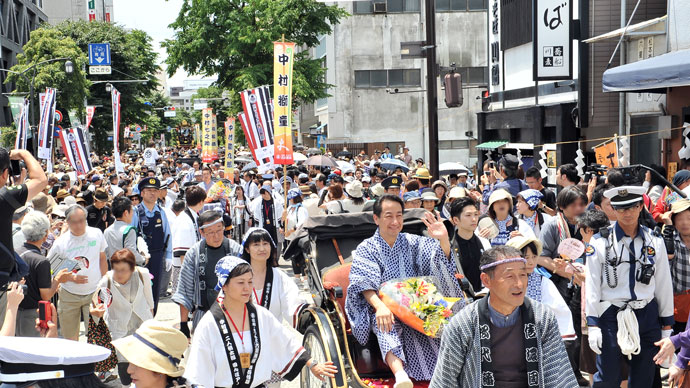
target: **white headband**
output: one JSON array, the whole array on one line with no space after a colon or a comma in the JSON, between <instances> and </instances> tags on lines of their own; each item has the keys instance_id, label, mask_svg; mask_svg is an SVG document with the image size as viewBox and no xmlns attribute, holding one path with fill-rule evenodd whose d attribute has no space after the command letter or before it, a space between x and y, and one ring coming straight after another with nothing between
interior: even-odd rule
<instances>
[{"instance_id":1,"label":"white headband","mask_svg":"<svg viewBox=\"0 0 690 388\"><path fill-rule=\"evenodd\" d=\"M506 264L514 262L521 262L526 264L526 259L525 259L521 257L514 257L512 258L507 258L490 263L480 267L481 272L486 270L502 264Z\"/></svg>"},{"instance_id":2,"label":"white headband","mask_svg":"<svg viewBox=\"0 0 690 388\"><path fill-rule=\"evenodd\" d=\"M204 226L200 226L199 229L204 229L211 226L223 221L223 217L221 215L221 217L214 221L203 225Z\"/></svg>"}]
</instances>

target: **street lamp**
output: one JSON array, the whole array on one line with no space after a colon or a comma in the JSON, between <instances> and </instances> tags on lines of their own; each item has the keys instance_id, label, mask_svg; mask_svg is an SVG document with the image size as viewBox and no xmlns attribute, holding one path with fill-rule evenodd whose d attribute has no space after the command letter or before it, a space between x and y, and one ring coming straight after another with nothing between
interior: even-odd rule
<instances>
[{"instance_id":1,"label":"street lamp","mask_svg":"<svg viewBox=\"0 0 690 388\"><path fill-rule=\"evenodd\" d=\"M110 83L106 83L105 87L105 91L109 93L112 91L112 84Z\"/></svg>"},{"instance_id":2,"label":"street lamp","mask_svg":"<svg viewBox=\"0 0 690 388\"><path fill-rule=\"evenodd\" d=\"M73 68L73 63L71 60L67 60L65 63L65 71L68 75L69 74L73 73L74 67Z\"/></svg>"}]
</instances>

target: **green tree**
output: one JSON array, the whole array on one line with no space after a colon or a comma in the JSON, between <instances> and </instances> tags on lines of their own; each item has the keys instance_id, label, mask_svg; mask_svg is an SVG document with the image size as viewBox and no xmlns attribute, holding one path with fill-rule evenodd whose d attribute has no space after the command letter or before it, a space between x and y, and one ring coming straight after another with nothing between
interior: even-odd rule
<instances>
[{"instance_id":1,"label":"green tree","mask_svg":"<svg viewBox=\"0 0 690 388\"><path fill-rule=\"evenodd\" d=\"M89 79L94 83L90 88L89 105L103 105L96 109L91 131L95 131L96 147L99 153L112 152L112 142L108 142L106 132L112 131L112 122L111 93L106 91L105 84L97 81L114 80L148 80L145 82L130 82L112 83L121 94L121 114L120 139L124 126L136 123L146 124L150 121L145 102L149 100L158 86L156 75L161 69L157 64L157 55L152 46L152 38L141 30L129 30L119 25L106 22L66 21L54 27L62 34L72 39L84 53L88 52L88 43L110 43L112 75L90 75ZM152 122L155 130L159 123Z\"/></svg>"},{"instance_id":2,"label":"green tree","mask_svg":"<svg viewBox=\"0 0 690 388\"><path fill-rule=\"evenodd\" d=\"M191 74L218 75L217 87L228 90L231 102L229 112L233 114L242 110L238 93L245 89L273 83L273 42L283 38L287 41L295 42L298 47L314 47L318 45L320 36L330 34L334 25L347 14L343 9L310 0L208 0L204 1L184 0L178 18L170 25L175 31L175 37L162 43L167 50L167 71L171 76L180 67ZM327 96L326 90L329 85L324 82L326 69L322 67L320 59L309 59L306 49L295 56L293 91L297 103L308 103Z\"/></svg>"},{"instance_id":3,"label":"green tree","mask_svg":"<svg viewBox=\"0 0 690 388\"><path fill-rule=\"evenodd\" d=\"M58 89L57 106L67 118L67 111L73 109L83 113L83 100L87 97L90 84L83 69L87 62L87 55L80 48L75 41L54 27L48 26L30 32L30 40L23 46L23 53L17 55L17 64L9 70L19 73L25 72L24 77L14 73L9 73L5 83L15 83L15 92L30 92L30 81L34 78L34 87L36 98L33 106L35 110L39 110L38 97L39 93L50 87ZM65 61L57 61L39 64L40 62L57 58L69 58L73 64L73 72L69 75L65 70ZM40 116L39 112L34 112L37 121ZM31 125L38 125L33 121Z\"/></svg>"},{"instance_id":4,"label":"green tree","mask_svg":"<svg viewBox=\"0 0 690 388\"><path fill-rule=\"evenodd\" d=\"M0 127L0 146L8 148L14 148L17 132L16 127L15 129L14 125L9 127Z\"/></svg>"}]
</instances>

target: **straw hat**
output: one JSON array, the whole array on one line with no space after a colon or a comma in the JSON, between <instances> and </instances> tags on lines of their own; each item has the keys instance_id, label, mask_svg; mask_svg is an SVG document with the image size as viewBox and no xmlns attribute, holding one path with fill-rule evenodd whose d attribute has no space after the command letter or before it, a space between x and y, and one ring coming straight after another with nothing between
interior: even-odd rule
<instances>
[{"instance_id":1,"label":"straw hat","mask_svg":"<svg viewBox=\"0 0 690 388\"><path fill-rule=\"evenodd\" d=\"M428 169L424 168L418 168L413 176L413 178L424 179L429 180L432 178Z\"/></svg>"},{"instance_id":2,"label":"straw hat","mask_svg":"<svg viewBox=\"0 0 690 388\"><path fill-rule=\"evenodd\" d=\"M541 241L535 238L530 238L523 236L517 236L507 240L509 241L505 244L521 251L526 246L531 243L535 244L537 252L533 252L536 256L540 256L542 252L543 246Z\"/></svg>"},{"instance_id":3,"label":"straw hat","mask_svg":"<svg viewBox=\"0 0 690 388\"><path fill-rule=\"evenodd\" d=\"M165 323L151 319L142 323L133 335L112 341L113 346L131 363L139 367L173 377L179 377L184 373L184 367L180 365L183 354L188 346L188 340L182 332Z\"/></svg>"},{"instance_id":4,"label":"straw hat","mask_svg":"<svg viewBox=\"0 0 690 388\"><path fill-rule=\"evenodd\" d=\"M511 194L507 191L503 189L497 189L499 190L494 190L492 194L490 195L489 200L488 207L491 208L491 207L494 203L505 199L509 200L511 209L513 206L513 200Z\"/></svg>"},{"instance_id":5,"label":"straw hat","mask_svg":"<svg viewBox=\"0 0 690 388\"><path fill-rule=\"evenodd\" d=\"M465 188L456 186L451 189L448 195L448 198L451 199L462 198L466 196L467 196L467 191Z\"/></svg>"},{"instance_id":6,"label":"straw hat","mask_svg":"<svg viewBox=\"0 0 690 388\"><path fill-rule=\"evenodd\" d=\"M32 202L34 209L42 212L48 215L52 212L55 205L55 202L52 197L41 192L35 196L32 200Z\"/></svg>"}]
</instances>

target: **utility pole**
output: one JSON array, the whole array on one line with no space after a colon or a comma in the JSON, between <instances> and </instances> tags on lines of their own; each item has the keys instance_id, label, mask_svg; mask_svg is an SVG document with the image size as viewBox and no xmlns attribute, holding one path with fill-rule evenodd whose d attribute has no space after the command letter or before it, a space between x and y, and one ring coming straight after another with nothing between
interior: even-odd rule
<instances>
[{"instance_id":1,"label":"utility pole","mask_svg":"<svg viewBox=\"0 0 690 388\"><path fill-rule=\"evenodd\" d=\"M433 179L439 179L438 123L438 112L437 85L436 42L435 19L435 0L425 0L425 20L426 40L425 44L427 83L428 120L429 158L427 165Z\"/></svg>"}]
</instances>

